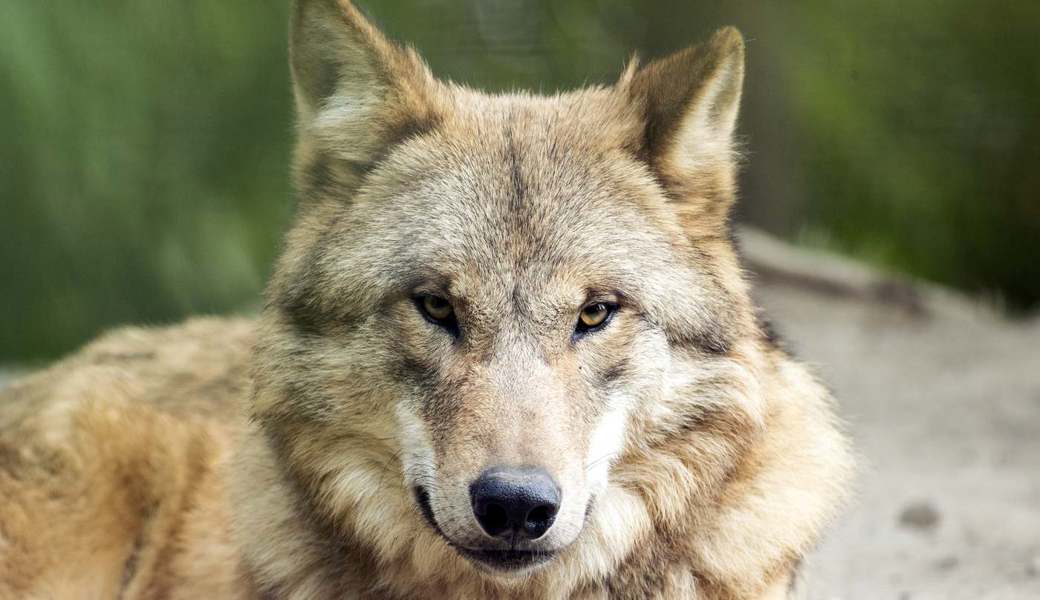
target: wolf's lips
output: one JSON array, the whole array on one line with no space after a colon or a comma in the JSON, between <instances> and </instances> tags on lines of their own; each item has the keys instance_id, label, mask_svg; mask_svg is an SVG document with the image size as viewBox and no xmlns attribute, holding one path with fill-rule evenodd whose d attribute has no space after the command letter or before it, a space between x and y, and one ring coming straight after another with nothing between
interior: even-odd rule
<instances>
[{"instance_id":1,"label":"wolf's lips","mask_svg":"<svg viewBox=\"0 0 1040 600\"><path fill-rule=\"evenodd\" d=\"M451 543L439 526L435 520L432 508L430 504L429 494L424 487L419 486L414 489L417 504L419 505L421 512L428 525L436 532Z\"/></svg>"},{"instance_id":2,"label":"wolf's lips","mask_svg":"<svg viewBox=\"0 0 1040 600\"><path fill-rule=\"evenodd\" d=\"M504 571L513 571L525 569L539 565L549 561L555 556L555 552L516 550L478 550L460 547L456 547L459 553L471 560L478 562L495 570Z\"/></svg>"},{"instance_id":3,"label":"wolf's lips","mask_svg":"<svg viewBox=\"0 0 1040 600\"><path fill-rule=\"evenodd\" d=\"M440 535L445 541L465 558L495 570L504 572L521 570L533 567L547 562L555 556L557 552L547 551L525 550L511 549L507 550L495 549L480 549L468 548L457 545L445 535L435 520L428 493L422 486L414 488L416 500L425 519L430 527Z\"/></svg>"}]
</instances>

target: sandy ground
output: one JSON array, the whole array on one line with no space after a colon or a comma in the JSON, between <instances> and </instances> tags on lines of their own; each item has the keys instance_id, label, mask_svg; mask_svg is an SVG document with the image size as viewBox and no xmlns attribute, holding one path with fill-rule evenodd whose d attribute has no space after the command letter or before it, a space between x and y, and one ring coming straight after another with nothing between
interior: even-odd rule
<instances>
[{"instance_id":1,"label":"sandy ground","mask_svg":"<svg viewBox=\"0 0 1040 600\"><path fill-rule=\"evenodd\" d=\"M847 261L795 250L754 232L743 232L741 237L758 285L756 295L795 355L812 363L840 400L840 410L863 458L858 497L805 567L804 595L811 600L926 600L1040 599L1040 320L1013 323L948 292L897 282ZM0 369L0 386L14 371Z\"/></svg>"},{"instance_id":2,"label":"sandy ground","mask_svg":"<svg viewBox=\"0 0 1040 600\"><path fill-rule=\"evenodd\" d=\"M836 395L864 463L857 499L806 566L806 597L816 600L1040 599L1040 321L1009 322L962 299L939 290L895 283L845 261L803 253L746 232L744 238L752 268L759 273L758 298L796 355L814 365Z\"/></svg>"}]
</instances>

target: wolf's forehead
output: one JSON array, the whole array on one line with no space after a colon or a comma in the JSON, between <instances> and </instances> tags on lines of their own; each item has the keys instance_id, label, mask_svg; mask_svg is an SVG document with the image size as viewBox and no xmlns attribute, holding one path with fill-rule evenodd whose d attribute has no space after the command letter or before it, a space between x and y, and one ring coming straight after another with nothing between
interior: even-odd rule
<instances>
[{"instance_id":1,"label":"wolf's forehead","mask_svg":"<svg viewBox=\"0 0 1040 600\"><path fill-rule=\"evenodd\" d=\"M394 176L375 188L386 196L364 202L379 213L378 231L395 230L409 239L408 247L428 260L443 258L456 265L475 264L495 274L512 274L581 262L592 267L601 256L617 251L650 250L663 233L650 225L644 199L656 191L652 183L625 153L572 138L573 129L559 126L551 116L519 110L497 114L410 142L391 162L388 169Z\"/></svg>"},{"instance_id":2,"label":"wolf's forehead","mask_svg":"<svg viewBox=\"0 0 1040 600\"><path fill-rule=\"evenodd\" d=\"M676 241L658 184L632 155L601 137L576 135L587 128L575 123L571 109L521 102L502 102L487 110L475 110L445 120L433 130L401 143L370 173L366 184L345 208L348 216L339 222L332 247L333 261L354 265L351 271L361 276L349 285L399 291L418 282L433 280L488 303L513 302L520 294L537 301L581 302L572 298L594 289L632 293L665 285L654 279L677 278Z\"/></svg>"}]
</instances>

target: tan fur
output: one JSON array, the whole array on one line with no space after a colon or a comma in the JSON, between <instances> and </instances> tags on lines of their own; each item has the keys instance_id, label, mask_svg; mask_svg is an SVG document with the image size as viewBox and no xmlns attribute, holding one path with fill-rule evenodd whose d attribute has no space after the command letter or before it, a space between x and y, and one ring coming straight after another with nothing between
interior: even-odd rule
<instances>
[{"instance_id":1,"label":"tan fur","mask_svg":"<svg viewBox=\"0 0 1040 600\"><path fill-rule=\"evenodd\" d=\"M519 94L492 96L436 80L415 53L389 42L345 0L299 1L290 32L300 142L294 159L300 206L259 320L195 320L171 329L116 331L72 357L0 393L0 597L169 598L654 598L729 599L786 597L798 563L834 514L852 469L847 444L834 421L828 393L761 332L727 231L736 170L733 136L743 75L743 42L736 30L724 29L706 43L642 67L634 61L616 84L546 97ZM549 532L519 549L553 554L546 564L504 573L471 563L455 547L507 549L481 532L471 513L467 486L489 465L543 466L560 485L564 501ZM435 294L451 301L460 327L454 334L422 319L411 299L415 294ZM607 327L583 337L573 333L576 315L588 300L617 302L619 308ZM415 497L427 493L433 523L425 521Z\"/></svg>"}]
</instances>

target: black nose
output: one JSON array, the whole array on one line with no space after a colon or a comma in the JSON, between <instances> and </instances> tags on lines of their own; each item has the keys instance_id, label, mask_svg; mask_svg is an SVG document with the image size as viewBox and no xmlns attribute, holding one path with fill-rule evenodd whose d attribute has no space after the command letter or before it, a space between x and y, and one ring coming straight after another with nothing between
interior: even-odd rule
<instances>
[{"instance_id":1,"label":"black nose","mask_svg":"<svg viewBox=\"0 0 1040 600\"><path fill-rule=\"evenodd\" d=\"M485 471L470 487L472 506L476 519L487 534L496 537L509 538L536 539L542 536L552 525L560 505L560 489L554 480L544 469L532 467L492 467Z\"/></svg>"}]
</instances>

